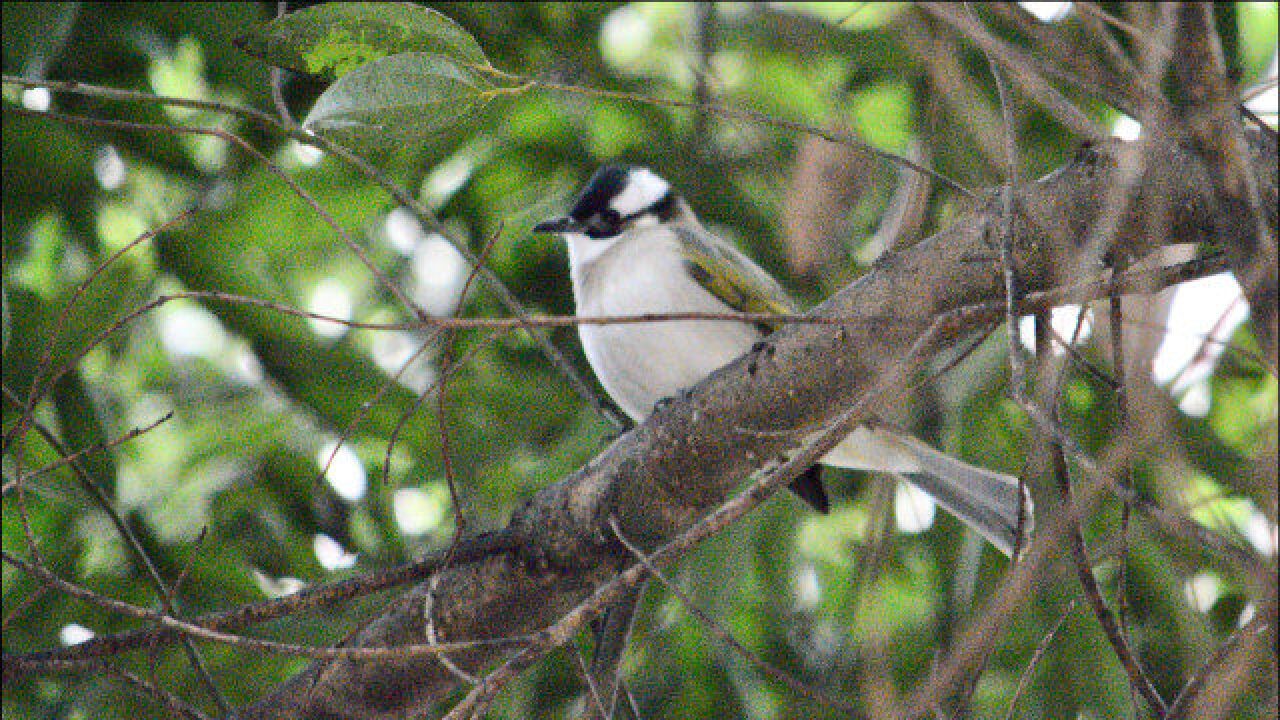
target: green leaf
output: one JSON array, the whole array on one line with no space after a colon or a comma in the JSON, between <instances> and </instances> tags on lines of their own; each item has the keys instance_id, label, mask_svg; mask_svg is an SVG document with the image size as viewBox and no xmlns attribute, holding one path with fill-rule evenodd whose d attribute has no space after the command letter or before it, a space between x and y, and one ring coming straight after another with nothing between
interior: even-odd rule
<instances>
[{"instance_id":1,"label":"green leaf","mask_svg":"<svg viewBox=\"0 0 1280 720\"><path fill-rule=\"evenodd\" d=\"M63 442L68 452L73 453L95 447L105 447L110 439L79 370L74 370L63 376L54 386L52 398ZM87 452L76 461L87 473L89 482L96 483L108 497L114 497L117 477L117 467L111 450Z\"/></svg>"},{"instance_id":2,"label":"green leaf","mask_svg":"<svg viewBox=\"0 0 1280 720\"><path fill-rule=\"evenodd\" d=\"M29 392L38 372L42 381L83 353L98 336L145 301L148 288L128 267L117 264L110 267L84 291L72 312L64 319L60 317L71 291L45 298L21 286L8 285L11 329L14 341L3 355L3 373L6 385L21 396ZM56 338L49 359L42 363L51 336ZM127 327L119 332L128 333Z\"/></svg>"},{"instance_id":3,"label":"green leaf","mask_svg":"<svg viewBox=\"0 0 1280 720\"><path fill-rule=\"evenodd\" d=\"M25 77L45 77L48 73L48 68L57 62L80 12L79 3L69 2L20 2L5 4L5 18L3 34L3 60L7 73L19 69Z\"/></svg>"},{"instance_id":4,"label":"green leaf","mask_svg":"<svg viewBox=\"0 0 1280 720\"><path fill-rule=\"evenodd\" d=\"M334 2L310 7L269 22L262 27L235 40L238 48L273 65L331 80L339 78L371 62L405 52L422 52L443 55L461 63L485 67L490 65L478 43L467 31L447 17L431 9L405 3L360 3Z\"/></svg>"},{"instance_id":5,"label":"green leaf","mask_svg":"<svg viewBox=\"0 0 1280 720\"><path fill-rule=\"evenodd\" d=\"M495 88L485 77L441 55L418 53L402 53L367 64L340 78L320 96L304 123L307 128L355 149L395 147L427 140L477 113L495 93Z\"/></svg>"}]
</instances>

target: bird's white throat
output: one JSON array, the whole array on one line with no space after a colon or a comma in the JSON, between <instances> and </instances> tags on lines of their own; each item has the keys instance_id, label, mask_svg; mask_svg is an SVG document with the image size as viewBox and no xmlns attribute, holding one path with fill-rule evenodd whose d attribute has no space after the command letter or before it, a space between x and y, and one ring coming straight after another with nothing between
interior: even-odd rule
<instances>
[{"instance_id":1,"label":"bird's white throat","mask_svg":"<svg viewBox=\"0 0 1280 720\"><path fill-rule=\"evenodd\" d=\"M582 312L582 289L586 276L596 264L598 260L619 242L621 238L601 239L594 239L582 233L565 233L563 236L565 240L568 254L570 272L579 312Z\"/></svg>"},{"instance_id":2,"label":"bird's white throat","mask_svg":"<svg viewBox=\"0 0 1280 720\"><path fill-rule=\"evenodd\" d=\"M585 324L578 327L585 353L606 390L627 413L638 420L648 415L655 403L695 384L709 373L747 351L759 336L756 327L733 320L660 320L646 323ZM581 316L619 316L695 312L719 314L732 311L689 276L670 229L650 228L639 236L632 231L610 240L594 240L584 236L566 235L571 260L577 313Z\"/></svg>"}]
</instances>

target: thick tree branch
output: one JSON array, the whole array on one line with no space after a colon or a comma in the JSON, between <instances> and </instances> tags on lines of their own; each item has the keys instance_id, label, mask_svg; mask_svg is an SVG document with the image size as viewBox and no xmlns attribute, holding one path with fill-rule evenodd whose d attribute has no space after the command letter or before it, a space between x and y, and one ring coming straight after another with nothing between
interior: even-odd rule
<instances>
[{"instance_id":1,"label":"thick tree branch","mask_svg":"<svg viewBox=\"0 0 1280 720\"><path fill-rule=\"evenodd\" d=\"M998 251L984 230L999 219L999 203L993 193L984 204L934 236L878 262L873 269L813 312L851 319L841 324L796 324L776 334L766 344L700 383L684 398L661 409L577 473L539 493L512 518L510 529L523 544L521 553L494 555L444 569L436 584L430 618L424 617L425 582L364 628L347 644L379 646L425 642L427 621L442 642L538 633L575 607L614 575L621 549L609 541L608 518L616 515L622 533L647 551L679 535L720 503L746 478L793 453L861 401L883 372L899 369L919 341L932 332L931 350L990 323L995 315L977 313L937 330L936 318L961 307L1001 301L1004 291ZM1127 155L1116 141L1085 151L1048 177L1016 189L1019 213L1011 226L1013 258L1024 291L1035 292L1078 280L1059 271L1076 267L1074 256L1089 237ZM421 715L457 689L458 678L433 657L415 657L385 663L343 658L316 664L240 714L244 718L311 717L389 718ZM1172 143L1148 142L1136 195L1118 224L1114 251L1136 256L1161 245L1221 241L1214 184L1194 153ZM1250 132L1250 175L1274 178L1276 148ZM473 674L509 657L511 650L487 648L449 656L460 667ZM894 393L879 394L871 411L900 399L905 383ZM1275 181L1257 180L1274 206Z\"/></svg>"},{"instance_id":2,"label":"thick tree branch","mask_svg":"<svg viewBox=\"0 0 1280 720\"><path fill-rule=\"evenodd\" d=\"M1182 135L1208 171L1213 190L1215 235L1224 248L1251 307L1251 321L1261 347L1274 368L1277 351L1277 287L1276 194L1277 172L1274 164L1263 173L1252 172L1259 151L1275 156L1275 134L1261 133L1253 137L1264 142L1251 142L1246 137L1237 91L1227 77L1221 43L1213 21L1213 9L1208 3L1182 3L1175 7L1177 27L1174 54L1181 59L1170 66L1176 86L1175 111L1178 122L1160 124Z\"/></svg>"}]
</instances>

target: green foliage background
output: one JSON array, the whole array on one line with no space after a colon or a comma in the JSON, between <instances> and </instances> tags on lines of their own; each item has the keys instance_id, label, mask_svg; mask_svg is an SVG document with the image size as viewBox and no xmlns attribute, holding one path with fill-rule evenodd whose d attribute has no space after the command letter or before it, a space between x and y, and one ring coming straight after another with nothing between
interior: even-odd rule
<instances>
[{"instance_id":1,"label":"green foliage background","mask_svg":"<svg viewBox=\"0 0 1280 720\"><path fill-rule=\"evenodd\" d=\"M443 422L468 531L496 527L534 491L578 468L612 432L521 333L462 332L433 344L407 384L388 384L389 345L415 347L425 335L366 330L324 336L303 318L225 301L178 300L136 318L94 349L53 388L34 416L73 450L98 445L173 412L172 419L115 449L85 456L88 474L114 501L192 615L258 600L297 581L320 582L397 563L447 544L454 530L441 446ZM22 90L5 84L3 120L4 386L24 400L50 348L55 368L73 359L97 334L153 296L187 290L221 291L307 308L321 285L345 287L355 321L407 319L390 294L320 218L260 163L215 138L68 125L18 114ZM563 248L528 229L555 212L599 163L613 158L650 166L682 189L709 224L733 238L807 302L818 301L861 270L851 258L874 230L898 179L895 169L878 165L871 190L848 217L838 265L810 278L789 274L779 230L797 134L643 104L538 90L496 99L469 124L384 161L476 253L493 237L486 262L533 312L572 313ZM905 692L928 676L931 662L994 587L1007 565L941 514L927 532L903 535L893 528L893 489L881 480L831 473L836 509L819 518L781 497L680 564L678 580L751 650L809 683L872 705L864 685L878 666ZM1001 180L956 116L932 94L899 29L908 8L858 3L718 7L713 85L718 101L813 125L850 127L875 147L895 152L923 142L937 170L973 187ZM274 4L5 4L3 72L271 108L267 67L232 47L232 40L270 17ZM495 67L516 74L661 98L690 100L697 61L690 4L440 3L435 7L472 33ZM1275 522L1274 488L1247 482L1275 429L1276 379L1229 352L1213 374L1211 411L1201 419L1171 411L1184 464L1141 463L1136 482L1149 493L1180 491L1205 502L1195 517L1225 532L1239 532L1261 512ZM1166 697L1227 636L1254 597L1229 564L1134 520L1128 566L1129 620L1136 645ZM644 717L836 717L804 702L713 641L675 597L656 585L649 594L627 665ZM331 158L309 164L293 145L259 126L217 114L56 94L52 108L68 114L180 126L217 126L240 134L270 155L350 231L385 275L411 290L422 267L393 244L387 221L394 203L370 182ZM923 436L972 461L1016 474L1024 467L1029 428L1008 398L1001 340L993 338L956 370L925 388L909 415ZM25 512L46 564L63 577L140 606L157 606L139 566L103 514L63 467L25 481ZM1097 623L1082 605L1068 615L1019 702L1019 718L1131 717L1131 693ZM4 717L133 718L161 712L107 673L90 672L5 682ZM137 624L51 592L6 565L3 572L6 653L56 647L69 623L103 635ZM1008 627L974 696L975 717L1002 717L1035 648L1079 591L1064 565ZM535 668L495 706L492 717L565 717L581 689L574 657L565 650ZM1276 5L1222 4L1218 26L1244 85L1262 78L1275 48ZM303 666L300 660L200 644L219 687L233 704L247 703ZM1037 108L1023 104L1018 132L1023 177L1037 177L1070 157L1077 140ZM1067 388L1067 423L1091 450L1116 436L1113 394L1083 372ZM264 637L319 644L333 642L380 605L372 599L337 612L287 618L260 629ZM121 659L120 664L210 709L179 650ZM349 501L318 476L327 446L344 434L367 478L367 493ZM431 399L412 415L389 454L387 442L447 353L466 360L448 382L445 418ZM113 252L195 203L199 212L113 263L58 323L77 286ZM4 455L4 478L57 460L56 450L31 432L22 447ZM2 507L5 552L29 556L16 492ZM1088 537L1099 548L1115 542L1119 508L1108 504L1089 520ZM477 283L456 312L475 317L503 316L501 305ZM356 556L350 568L325 568L313 548L322 535ZM961 55L977 94L996 107L984 60L973 52ZM1236 710L1238 717L1259 717L1276 703L1261 683ZM956 198L940 192L928 208L925 232L955 215ZM323 86L303 78L287 86L291 105L303 113ZM1194 577L1214 588L1208 608L1193 607L1183 590ZM590 379L571 329L552 336ZM1120 564L1100 550L1099 577L1114 592ZM437 309L451 311L458 288L445 282ZM1116 118L1096 101L1079 99L1104 124ZM114 151L127 169L121 182L110 181ZM1253 348L1246 324L1232 341ZM457 263L441 251L420 262ZM6 433L18 413L4 403Z\"/></svg>"}]
</instances>

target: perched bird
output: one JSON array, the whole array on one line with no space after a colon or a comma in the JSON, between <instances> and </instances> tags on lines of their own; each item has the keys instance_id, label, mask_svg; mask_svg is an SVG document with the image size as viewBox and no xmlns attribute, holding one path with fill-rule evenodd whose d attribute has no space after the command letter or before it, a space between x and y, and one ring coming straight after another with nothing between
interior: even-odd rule
<instances>
[{"instance_id":1,"label":"perched bird","mask_svg":"<svg viewBox=\"0 0 1280 720\"><path fill-rule=\"evenodd\" d=\"M703 228L687 203L669 183L645 167L607 165L599 169L578 196L568 215L537 224L535 232L559 234L566 240L577 315L608 316L697 312L714 313L750 312L792 314L796 308L775 280L731 245ZM750 350L769 329L741 321L700 319L634 324L578 325L586 357L609 396L637 422L644 421L658 402L674 396ZM1020 526L1024 533L1030 528L1031 504L1016 478L968 465L899 432L878 425L858 427L820 461L825 465L891 473L902 476L933 496L939 503L1007 555L1016 547ZM794 481L790 489L821 513L828 510L828 498L815 468Z\"/></svg>"}]
</instances>

